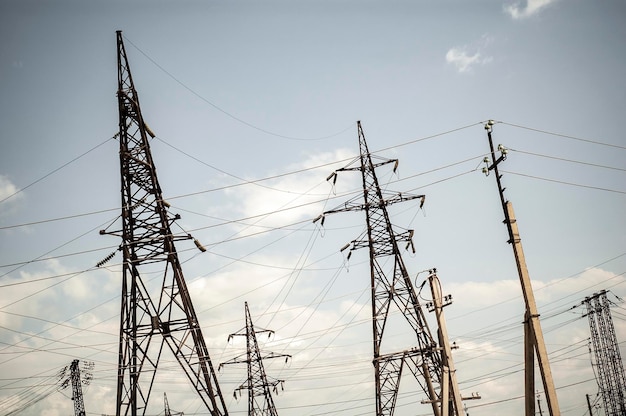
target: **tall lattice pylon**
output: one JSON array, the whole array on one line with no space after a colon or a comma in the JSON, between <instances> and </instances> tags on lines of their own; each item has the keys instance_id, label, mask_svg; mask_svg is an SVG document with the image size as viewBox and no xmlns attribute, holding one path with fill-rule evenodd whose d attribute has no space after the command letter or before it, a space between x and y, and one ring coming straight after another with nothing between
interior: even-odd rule
<instances>
[{"instance_id":1,"label":"tall lattice pylon","mask_svg":"<svg viewBox=\"0 0 626 416\"><path fill-rule=\"evenodd\" d=\"M119 128L122 211L122 230L100 232L122 236L123 263L116 415L130 415L145 414L153 387L158 366L165 344L173 354L212 416L228 414L183 274L174 243L192 236L175 236L169 227L179 216L171 215L163 198L150 148L148 136L155 137L143 120L138 97L132 78L121 31L117 31ZM150 284L154 281L161 283L150 291ZM151 282L142 277L149 272ZM153 280L154 276L161 274L162 278ZM204 248L194 239L200 249Z\"/></svg>"},{"instance_id":2,"label":"tall lattice pylon","mask_svg":"<svg viewBox=\"0 0 626 416\"><path fill-rule=\"evenodd\" d=\"M373 364L375 369L376 411L377 416L393 415L397 399L402 372L406 366L417 380L431 405L436 416L461 415L463 410L453 403L459 403L453 397L460 397L455 380L444 384L446 392L441 393L443 365L441 351L431 333L423 311L401 255L399 247L400 242L412 245L413 230L397 234L392 226L387 209L387 205L420 198L423 206L425 195L393 194L385 195L379 185L375 170L379 167L391 163L398 164L398 160L383 159L375 163L369 151L360 122L357 122L360 152L360 156L347 167L339 169L329 176L329 180L336 181L336 173L342 171L360 171L362 175L364 203L358 202L359 197L345 203L342 207L325 212L320 218L332 213L351 211L366 211L367 238L352 241L352 249L369 247L373 333ZM384 352L382 346L385 328L392 305L398 308L416 335L416 345L399 352ZM448 414L442 415L441 408L448 409ZM441 406L443 400L447 401L446 406Z\"/></svg>"},{"instance_id":3,"label":"tall lattice pylon","mask_svg":"<svg viewBox=\"0 0 626 416\"><path fill-rule=\"evenodd\" d=\"M277 416L278 414L271 394L271 390L277 391L277 386L283 384L285 381L276 379L269 382L263 366L263 360L274 358L283 357L287 360L292 356L285 354L268 353L262 354L260 351L257 339L257 334L264 333L273 333L273 331L265 329L255 329L252 321L247 302L245 302L246 327L236 333L230 334L228 339L229 341L236 336L242 336L246 337L247 349L246 354L239 356L220 364L220 368L224 365L230 364L247 363L248 376L247 380L235 390L235 395L244 390L248 390L248 416Z\"/></svg>"},{"instance_id":4,"label":"tall lattice pylon","mask_svg":"<svg viewBox=\"0 0 626 416\"><path fill-rule=\"evenodd\" d=\"M589 322L597 379L604 406L606 416L621 416L626 415L626 377L615 332L610 310L610 303L604 289L602 291L584 299L583 303L586 308L586 312Z\"/></svg>"}]
</instances>

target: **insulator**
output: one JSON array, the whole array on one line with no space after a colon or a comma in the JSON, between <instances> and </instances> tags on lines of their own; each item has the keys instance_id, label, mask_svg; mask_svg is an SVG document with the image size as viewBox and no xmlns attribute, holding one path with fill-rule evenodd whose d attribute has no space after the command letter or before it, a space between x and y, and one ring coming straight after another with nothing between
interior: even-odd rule
<instances>
[{"instance_id":1,"label":"insulator","mask_svg":"<svg viewBox=\"0 0 626 416\"><path fill-rule=\"evenodd\" d=\"M352 250L350 251L349 252L347 256L347 260L349 260L352 254Z\"/></svg>"},{"instance_id":2,"label":"insulator","mask_svg":"<svg viewBox=\"0 0 626 416\"><path fill-rule=\"evenodd\" d=\"M198 249L202 252L206 252L207 251L205 247L196 239L194 239L194 243Z\"/></svg>"},{"instance_id":3,"label":"insulator","mask_svg":"<svg viewBox=\"0 0 626 416\"><path fill-rule=\"evenodd\" d=\"M102 260L97 263L96 266L96 267L100 267L107 263L109 261L115 256L116 252L114 251L108 255Z\"/></svg>"},{"instance_id":4,"label":"insulator","mask_svg":"<svg viewBox=\"0 0 626 416\"><path fill-rule=\"evenodd\" d=\"M147 133L153 138L155 138L155 134L153 132L147 124L147 123L144 122L144 126Z\"/></svg>"},{"instance_id":5,"label":"insulator","mask_svg":"<svg viewBox=\"0 0 626 416\"><path fill-rule=\"evenodd\" d=\"M320 214L319 216L315 218L312 222L315 223L321 219L323 218L323 214Z\"/></svg>"},{"instance_id":6,"label":"insulator","mask_svg":"<svg viewBox=\"0 0 626 416\"><path fill-rule=\"evenodd\" d=\"M350 245L350 243L348 243L344 245L340 250L340 252L342 252L346 250Z\"/></svg>"},{"instance_id":7,"label":"insulator","mask_svg":"<svg viewBox=\"0 0 626 416\"><path fill-rule=\"evenodd\" d=\"M395 173L397 170L399 164L399 160L396 159L394 165L393 172Z\"/></svg>"},{"instance_id":8,"label":"insulator","mask_svg":"<svg viewBox=\"0 0 626 416\"><path fill-rule=\"evenodd\" d=\"M423 208L425 201L425 197L426 199L425 195L422 195L421 198L420 207L419 207L420 209Z\"/></svg>"}]
</instances>

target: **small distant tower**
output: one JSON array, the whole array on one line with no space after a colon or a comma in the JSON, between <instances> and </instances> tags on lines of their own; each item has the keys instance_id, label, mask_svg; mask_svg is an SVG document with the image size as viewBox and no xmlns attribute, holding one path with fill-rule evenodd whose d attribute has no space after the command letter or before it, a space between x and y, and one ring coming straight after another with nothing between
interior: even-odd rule
<instances>
[{"instance_id":1,"label":"small distant tower","mask_svg":"<svg viewBox=\"0 0 626 416\"><path fill-rule=\"evenodd\" d=\"M235 390L235 395L243 390L248 390L248 416L277 416L278 414L274 404L270 389L277 391L277 386L283 384L285 380L278 380L268 381L263 365L262 360L281 357L285 357L285 363L292 356L285 354L276 354L272 352L262 355L259 349L256 335L265 332L272 335L273 331L264 329L255 330L250 314L247 301L245 304L246 327L236 333L228 335L229 342L234 336L245 336L247 343L247 351L245 355L242 355L220 364L220 368L225 364L247 363L248 371L248 377L247 381Z\"/></svg>"},{"instance_id":2,"label":"small distant tower","mask_svg":"<svg viewBox=\"0 0 626 416\"><path fill-rule=\"evenodd\" d=\"M65 390L71 383L72 389L72 399L74 406L75 416L84 416L86 415L82 389L82 384L88 385L93 377L91 371L93 368L93 362L84 362L84 376L81 381L81 372L78 358L72 361L69 370L69 376L65 377L67 367L63 368L60 384L60 388Z\"/></svg>"},{"instance_id":3,"label":"small distant tower","mask_svg":"<svg viewBox=\"0 0 626 416\"><path fill-rule=\"evenodd\" d=\"M70 376L72 387L72 399L74 403L75 416L85 416L85 409L83 397L81 381L79 364L79 360L75 359L72 363L70 367L71 374Z\"/></svg>"},{"instance_id":4,"label":"small distant tower","mask_svg":"<svg viewBox=\"0 0 626 416\"><path fill-rule=\"evenodd\" d=\"M604 405L606 416L621 416L626 415L626 377L610 311L610 304L606 294L606 289L602 291L584 299L583 303L586 308L586 314L588 318L599 387Z\"/></svg>"}]
</instances>

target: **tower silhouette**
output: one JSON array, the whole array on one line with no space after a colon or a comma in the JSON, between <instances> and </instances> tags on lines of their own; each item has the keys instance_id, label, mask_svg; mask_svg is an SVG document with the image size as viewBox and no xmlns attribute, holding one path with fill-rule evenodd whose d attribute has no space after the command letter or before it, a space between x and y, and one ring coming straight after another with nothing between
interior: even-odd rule
<instances>
[{"instance_id":1,"label":"tower silhouette","mask_svg":"<svg viewBox=\"0 0 626 416\"><path fill-rule=\"evenodd\" d=\"M112 231L102 230L100 234L110 234L122 237L121 249L123 257L122 287L116 409L116 415L130 415L145 414L154 384L158 366L165 346L170 350L184 371L195 390L213 416L228 415L201 329L194 309L175 247L175 242L193 238L189 235L173 235L171 225L181 217L168 213L168 205L163 198L150 148L148 136L155 137L145 123L140 108L138 95L133 82L121 31L117 31L118 96L122 215L122 229ZM146 273L151 273L151 279L143 278ZM160 279L152 279L154 275L160 275ZM198 248L204 249L195 239Z\"/></svg>"},{"instance_id":2,"label":"tower silhouette","mask_svg":"<svg viewBox=\"0 0 626 416\"><path fill-rule=\"evenodd\" d=\"M586 314L588 318L595 361L597 379L604 406L606 416L626 415L626 377L622 360L620 355L619 344L617 340L610 310L610 302L607 297L606 290L602 291L584 299L583 303L586 308Z\"/></svg>"},{"instance_id":3,"label":"tower silhouette","mask_svg":"<svg viewBox=\"0 0 626 416\"><path fill-rule=\"evenodd\" d=\"M353 240L351 249L369 248L373 335L373 359L376 394L376 416L394 415L401 377L406 367L413 375L428 398L426 402L431 403L435 416L441 416L441 408L448 409L449 415L460 415L462 411L455 403L460 403L460 397L455 380L449 380L450 374L443 375L444 364L440 349L429 328L423 311L401 255L399 247L400 242L412 247L413 230L395 233L386 207L399 202L421 199L420 207L424 205L425 195L394 194L384 195L380 188L375 169L394 162L394 172L398 164L398 160L381 159L375 163L369 151L360 122L357 122L360 156L347 167L336 170L327 179L336 181L338 171L361 171L363 187L363 202L359 202L360 196L345 203L339 208L324 212L317 220L333 213L352 211L366 211L367 239ZM416 345L401 351L384 352L382 345L386 325L392 304L397 308L415 334ZM443 377L447 378L446 383L442 383Z\"/></svg>"},{"instance_id":4,"label":"tower silhouette","mask_svg":"<svg viewBox=\"0 0 626 416\"><path fill-rule=\"evenodd\" d=\"M285 380L275 380L269 381L265 372L263 364L263 360L281 357L285 357L286 361L292 356L285 354L276 354L271 352L264 355L260 352L257 339L257 334L264 333L273 333L273 331L265 329L255 329L252 321L247 302L245 303L246 326L238 332L229 335L229 340L236 336L242 336L246 337L247 350L245 355L242 355L220 364L220 368L224 365L230 364L245 363L247 364L248 377L245 383L238 387L235 391L235 395L243 390L248 390L248 416L277 416L278 414L271 393L271 389L277 390L277 386L283 384Z\"/></svg>"}]
</instances>

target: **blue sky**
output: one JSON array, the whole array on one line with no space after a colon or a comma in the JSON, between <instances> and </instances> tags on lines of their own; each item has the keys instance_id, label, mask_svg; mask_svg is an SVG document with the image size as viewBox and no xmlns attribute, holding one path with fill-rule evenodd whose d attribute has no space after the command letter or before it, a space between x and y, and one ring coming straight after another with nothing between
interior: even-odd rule
<instances>
[{"instance_id":1,"label":"blue sky","mask_svg":"<svg viewBox=\"0 0 626 416\"><path fill-rule=\"evenodd\" d=\"M182 217L174 231L190 232L210 250L202 254L183 242L177 246L214 363L240 355L244 343L226 344L227 336L244 326L244 301L248 301L256 325L277 331L263 348L294 356L290 364L266 363L269 375L286 380L285 391L273 398L281 415L371 415L374 407L367 254L357 250L348 261L338 250L365 230L363 213L329 215L323 227L310 221L320 213L337 206L360 191L359 174L342 173L333 188L326 177L358 155L356 121L360 119L372 153L400 160L398 175L381 168L379 179L388 190L427 194L424 209L411 202L389 208L395 226L415 229L416 254L406 253L405 262L418 285L426 277L419 272L436 266L445 293L453 294L454 303L445 309L451 338L461 347L454 352L462 394L481 393L483 399L466 403L472 416L523 412L522 297L494 180L480 173L488 145L483 123L495 119L493 139L511 149L501 167L507 198L513 202L545 332L563 415L580 416L586 412L585 394L598 393L587 346L588 326L580 308L567 310L600 289L611 290L618 341L626 339L623 304L626 264L625 209L626 144L621 123L626 110L625 65L626 7L620 0L595 3L576 0L502 1L279 1L97 2L32 0L0 3L0 312L0 406L9 411L19 400L42 391L59 369L76 359L95 361L94 379L84 395L88 414L113 414L120 286L119 254L104 268L84 273L120 245L118 239L97 232L117 220L120 204L117 129L115 30L122 30L144 118L157 136L151 143L163 194ZM204 414L170 357L166 359L156 386L152 414L162 411L161 395L166 390L171 408L190 414ZM231 414L245 413L246 399L233 400L231 393L245 378L245 369L228 366L218 375ZM423 396L407 378L401 386L397 416L429 414ZM67 391L53 394L22 413L28 415L62 415L72 411ZM385 348L411 346L397 314Z\"/></svg>"}]
</instances>

